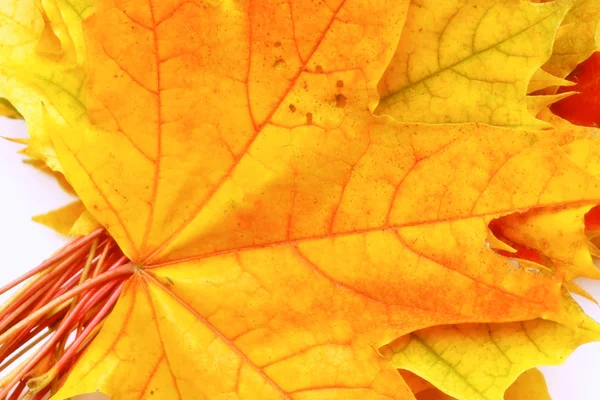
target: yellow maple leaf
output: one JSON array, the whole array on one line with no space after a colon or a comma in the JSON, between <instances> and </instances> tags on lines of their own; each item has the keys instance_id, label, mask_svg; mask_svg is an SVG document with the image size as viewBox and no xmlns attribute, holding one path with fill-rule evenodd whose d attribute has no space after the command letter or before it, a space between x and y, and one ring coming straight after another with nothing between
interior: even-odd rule
<instances>
[{"instance_id":1,"label":"yellow maple leaf","mask_svg":"<svg viewBox=\"0 0 600 400\"><path fill-rule=\"evenodd\" d=\"M87 210L81 201L75 201L65 206L47 213L32 217L34 221L47 226L64 235L73 236L87 235L99 228L100 226Z\"/></svg>"},{"instance_id":2,"label":"yellow maple leaf","mask_svg":"<svg viewBox=\"0 0 600 400\"><path fill-rule=\"evenodd\" d=\"M403 121L439 123L462 122L480 122L503 126L538 127L544 125L530 114L524 102L530 79L551 55L556 30L574 2L565 1L537 4L516 0L498 2L491 0L455 0L442 2L431 0L411 3L407 23L397 50L379 86L381 101L376 111Z\"/></svg>"},{"instance_id":3,"label":"yellow maple leaf","mask_svg":"<svg viewBox=\"0 0 600 400\"><path fill-rule=\"evenodd\" d=\"M408 1L381 0L370 2L348 0L317 7L309 2L163 2L151 6L145 1L118 2L99 0L84 27L89 65L84 113L73 111L63 96L57 101L60 119L48 111L42 123L65 174L92 215L105 227L133 264L116 272L134 274L124 286L119 302L55 398L99 390L117 398L151 397L179 398L209 397L323 399L412 399L412 395L391 361L381 356L379 349L400 336L436 325L521 321L542 318L554 326L568 323L569 311L561 306L562 275L517 267L488 246L490 221L532 209L597 205L600 201L600 183L588 167L570 159L562 149L582 138L553 131L517 130L476 124L450 125L405 124L372 114L380 99L376 87L389 63L405 22ZM516 63L512 72L518 84L507 91L508 113L499 113L498 125L538 125L528 113L525 95L529 78L548 56L555 30L572 2L563 1L545 5L508 4L531 25L530 39L542 38L544 46L520 48L518 29L503 39L511 51L532 50L535 63ZM468 121L469 104L447 111L451 121ZM31 385L40 388L62 371L52 370ZM504 19L490 10L506 10L499 4L489 9L492 27ZM520 371L530 368L534 360L520 360ZM569 351L580 342L574 341L564 345Z\"/></svg>"},{"instance_id":4,"label":"yellow maple leaf","mask_svg":"<svg viewBox=\"0 0 600 400\"><path fill-rule=\"evenodd\" d=\"M529 82L528 93L534 92L548 94L554 94L559 86L572 86L577 82L571 82L564 79L574 70L576 66L588 58L593 52L598 50L600 45L600 0L576 0L562 22L556 34L550 58L534 74ZM531 0L536 3L543 3L543 0Z\"/></svg>"},{"instance_id":5,"label":"yellow maple leaf","mask_svg":"<svg viewBox=\"0 0 600 400\"><path fill-rule=\"evenodd\" d=\"M532 77L529 82L527 93L531 93L534 92L551 87L568 86L573 86L575 83L567 80L559 78L547 72L540 68L536 71Z\"/></svg>"},{"instance_id":6,"label":"yellow maple leaf","mask_svg":"<svg viewBox=\"0 0 600 400\"><path fill-rule=\"evenodd\" d=\"M384 354L390 354L393 364L399 368L408 369L431 382L443 392L460 399L502 399L509 385L519 376L533 366L560 364L578 345L600 338L600 326L585 314L566 293L564 299L566 309L572 319L571 327L544 320L534 320L515 323L493 324L471 324L434 327L412 333L395 341L383 349ZM512 396L516 396L518 388L513 390Z\"/></svg>"},{"instance_id":7,"label":"yellow maple leaf","mask_svg":"<svg viewBox=\"0 0 600 400\"><path fill-rule=\"evenodd\" d=\"M11 0L0 3L0 96L10 99L12 105L26 119L29 133L31 138L24 153L33 158L44 161L54 171L62 171L44 123L45 118L59 119L67 115L73 118L86 112L82 97L82 85L85 78L84 65L85 46L83 42L81 19L90 12L90 0L72 0L68 2L53 0Z\"/></svg>"},{"instance_id":8,"label":"yellow maple leaf","mask_svg":"<svg viewBox=\"0 0 600 400\"><path fill-rule=\"evenodd\" d=\"M548 61L544 64L543 69L555 76L560 78L564 78L575 69L576 66L585 60L594 52L600 50L600 1L596 0L577 0L565 18L560 28L557 33L557 37L553 46L552 55Z\"/></svg>"},{"instance_id":9,"label":"yellow maple leaf","mask_svg":"<svg viewBox=\"0 0 600 400\"><path fill-rule=\"evenodd\" d=\"M365 17L359 4L339 2L337 11L325 10L311 26L319 35L297 35L306 14L280 6L262 4L259 8L231 10L224 6L165 6L164 10L102 5L88 22L90 62L98 67L90 75L90 112L93 125L71 120L50 128L58 154L80 196L140 269L102 333L78 365L58 398L99 388L113 396L144 395L145 390L214 392L257 389L226 366L210 371L201 366L222 357L234 363L271 396L298 393L343 397L355 390L375 396L378 389L368 384L381 374L391 386L393 374L373 349L420 326L480 320L517 320L537 317L560 318L558 303L560 281L519 270L485 246L488 222L497 216L534 207L585 201L596 204L600 194L597 183L547 142L553 140L549 132L520 132L475 125L432 127L401 125L387 119L375 119L365 110L376 105L375 87L401 27L403 9L393 2L381 2ZM185 329L191 348L174 347L161 339ZM147 368L126 384L118 379L129 369ZM143 362L127 363L139 350L133 343L149 349ZM218 343L214 357L204 359L208 343ZM343 359L344 372L329 360ZM252 14L251 37L244 21ZM224 368L235 375L216 379ZM427 186L421 184L429 175L437 178ZM188 373L203 377L189 384ZM219 43L236 43L236 48L223 47Z\"/></svg>"},{"instance_id":10,"label":"yellow maple leaf","mask_svg":"<svg viewBox=\"0 0 600 400\"><path fill-rule=\"evenodd\" d=\"M517 378L515 382L508 388L505 394L505 400L551 400L543 374L538 369L532 369L525 372Z\"/></svg>"},{"instance_id":11,"label":"yellow maple leaf","mask_svg":"<svg viewBox=\"0 0 600 400\"><path fill-rule=\"evenodd\" d=\"M10 118L22 118L22 117L10 102L9 102L4 99L0 98L0 116Z\"/></svg>"},{"instance_id":12,"label":"yellow maple leaf","mask_svg":"<svg viewBox=\"0 0 600 400\"><path fill-rule=\"evenodd\" d=\"M507 390L504 396L504 400L551 400L543 374L538 369L532 369L521 374L511 386ZM455 398L451 397L415 375L407 371L401 371L403 377L407 382L413 391L417 400L454 400Z\"/></svg>"},{"instance_id":13,"label":"yellow maple leaf","mask_svg":"<svg viewBox=\"0 0 600 400\"><path fill-rule=\"evenodd\" d=\"M588 239L584 230L584 216L593 207L587 206L562 207L553 209L538 209L523 214L507 216L496 222L497 233L511 242L539 252L551 260L555 269L562 272L566 280L571 281L577 277L600 278L600 272L593 262L589 249Z\"/></svg>"},{"instance_id":14,"label":"yellow maple leaf","mask_svg":"<svg viewBox=\"0 0 600 400\"><path fill-rule=\"evenodd\" d=\"M585 232L584 217L592 208L587 205L576 204L571 206L537 208L518 215L505 216L493 222L493 231L509 244L535 251L548 260L548 266L563 275L566 280L571 281L577 277L585 277L597 279L599 275L598 268L592 263L592 251L594 247L589 241L589 233ZM573 162L593 176L600 176L600 150L595 143L600 132L594 128L575 126L550 113L547 108L540 114L541 118L553 124L568 143L561 146L561 150ZM501 249L495 242L492 247Z\"/></svg>"}]
</instances>

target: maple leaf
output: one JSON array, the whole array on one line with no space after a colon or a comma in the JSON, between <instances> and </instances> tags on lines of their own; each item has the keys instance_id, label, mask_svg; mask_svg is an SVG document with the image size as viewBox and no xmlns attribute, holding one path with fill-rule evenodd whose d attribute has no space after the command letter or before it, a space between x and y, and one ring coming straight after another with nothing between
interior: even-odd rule
<instances>
[{"instance_id":1,"label":"maple leaf","mask_svg":"<svg viewBox=\"0 0 600 400\"><path fill-rule=\"evenodd\" d=\"M519 376L513 384L509 387L504 395L504 400L521 400L525 399L532 400L551 400L543 374L538 369L531 369ZM407 382L413 391L417 400L453 400L454 398L446 394L420 378L408 371L401 371L403 377Z\"/></svg>"},{"instance_id":2,"label":"maple leaf","mask_svg":"<svg viewBox=\"0 0 600 400\"><path fill-rule=\"evenodd\" d=\"M115 396L144 395L159 389L166 397L201 391L206 394L242 390L267 390L263 397L287 395L375 396L382 384L395 386L392 398L406 397L393 370L372 349L420 327L465 321L507 321L543 317L560 319L558 280L514 269L509 262L484 246L488 222L497 216L534 207L584 201L598 202L598 184L559 152L543 133L510 131L484 126L413 127L371 117L366 109L376 104L375 88L403 22L403 9L396 4L382 2L365 17L357 4L340 2L336 11L323 11L312 37L294 32L307 24L304 14L285 5L254 5L232 21L231 12L214 6L185 4L149 10L143 6L122 8L102 2L87 24L91 65L89 107L93 126L73 120L50 129L60 158L83 201L141 269L127 286L120 303L57 397L98 389ZM189 345L183 347L164 338L183 335ZM212 149L200 158L189 147ZM433 174L438 181L424 187L420 182ZM133 368L139 373L123 381L124 372ZM214 359L230 360L214 370ZM236 43L235 51L219 45L224 42ZM142 346L146 349L143 361L136 357ZM246 27L246 14L252 15L250 28ZM480 174L468 174L476 164ZM216 353L206 357L209 344Z\"/></svg>"},{"instance_id":3,"label":"maple leaf","mask_svg":"<svg viewBox=\"0 0 600 400\"><path fill-rule=\"evenodd\" d=\"M376 111L404 121L440 123L459 122L481 122L502 126L519 126L538 127L543 125L528 112L524 102L530 78L550 57L557 28L574 3L561 1L542 4L537 4L521 1L485 1L457 0L441 2L430 0L410 3L407 25L404 29L399 46L379 86L381 101Z\"/></svg>"},{"instance_id":4,"label":"maple leaf","mask_svg":"<svg viewBox=\"0 0 600 400\"><path fill-rule=\"evenodd\" d=\"M594 248L589 239L590 222L583 223L592 207L584 205L574 205L557 207L544 207L531 210L521 214L503 217L493 222L491 227L495 235L513 247L530 250L537 254L538 259L526 258L545 265L563 276L565 280L570 281L577 277L598 278L598 270L593 264L590 250ZM560 134L570 138L569 143L561 147L565 155L573 162L593 176L600 176L600 168L595 136L599 133L594 129L574 126L545 110L539 116L560 130ZM495 242L491 247L503 249Z\"/></svg>"},{"instance_id":5,"label":"maple leaf","mask_svg":"<svg viewBox=\"0 0 600 400\"><path fill-rule=\"evenodd\" d=\"M598 279L600 273L593 263L589 248L588 239L585 233L584 218L592 207L588 205L553 209L538 209L523 214L504 217L494 224L496 236L500 236L508 241L538 252L549 258L552 263L552 267L564 274L564 279L570 281L578 277L585 277Z\"/></svg>"},{"instance_id":6,"label":"maple leaf","mask_svg":"<svg viewBox=\"0 0 600 400\"><path fill-rule=\"evenodd\" d=\"M575 84L567 80L559 78L547 72L542 69L538 69L534 74L530 80L529 85L527 90L528 94L534 92L543 90L551 87L566 86L571 86Z\"/></svg>"},{"instance_id":7,"label":"maple leaf","mask_svg":"<svg viewBox=\"0 0 600 400\"><path fill-rule=\"evenodd\" d=\"M546 265L550 269L570 280L579 276L597 277L599 270L592 264L590 248L597 256L584 231L584 214L586 218L586 230L592 223L587 214L591 207L574 205L565 207L540 207L521 214L515 214L503 217L493 222L491 227L495 234L508 242L509 246L501 242L490 242L493 248L504 249L503 254L517 258L516 264L523 268L531 268L540 271L540 264ZM594 176L598 176L598 167L597 146L594 145L596 133L588 128L575 127L546 111L539 116L562 130L558 134L575 139L561 147L569 159ZM460 326L432 328L432 343L443 348L451 346L456 352L450 352L449 357L455 357L446 364L451 370L453 365L465 363L463 371L469 371L468 360L485 359L486 352L480 347L471 347L466 343L462 344L453 334L455 328L461 333ZM448 372L431 370L427 357L415 357L415 345L407 353L412 353L411 362L412 369L429 378L442 388L451 392L456 391L458 398L476 398L477 394L467 394L468 390L477 392L477 387L471 386L458 392L455 383L465 381L459 370L457 379L447 379ZM545 327L548 331L540 336L547 343L551 341L564 344L568 343L567 337L583 341L597 340L597 336L573 336L569 327L558 327L550 325ZM519 351L518 340L514 340L519 335L533 341L526 327L530 322L520 324L494 324L496 330L511 333L510 344L503 347L504 351ZM472 343L483 343L490 337L486 326L462 328L466 335L465 340ZM486 393L480 398L500 398L510 381L505 381L498 390L491 390L485 379L472 379L486 389ZM573 292L595 301L592 297L572 282L565 282L564 286ZM560 363L565 356L547 351L543 363ZM528 360L516 373L536 365L536 356L522 357ZM493 376L501 366L492 362L487 376ZM476 374L486 370L479 365L471 371ZM573 346L566 345L567 354L579 345L572 342ZM431 391L431 396L447 396L436 391ZM533 250L533 256L521 252ZM534 260L537 264L530 263L524 260ZM518 245L516 253L511 246ZM561 347L553 345L555 350Z\"/></svg>"},{"instance_id":8,"label":"maple leaf","mask_svg":"<svg viewBox=\"0 0 600 400\"><path fill-rule=\"evenodd\" d=\"M24 153L30 157L44 161L54 171L62 171L44 124L44 118L60 119L66 115L74 117L85 113L82 88L85 75L83 66L85 49L81 23L82 18L89 13L91 0L72 0L68 2L49 0L41 3L35 0L13 0L0 3L0 78L0 96L10 99L10 103L26 119L30 138ZM3 115L7 111L0 111Z\"/></svg>"},{"instance_id":9,"label":"maple leaf","mask_svg":"<svg viewBox=\"0 0 600 400\"><path fill-rule=\"evenodd\" d=\"M540 319L522 322L498 324L471 324L434 327L414 332L393 342L382 350L385 353L392 352L393 363L399 368L408 369L431 382L434 386L448 394L460 399L501 399L509 386L520 374L534 366L558 364L562 362L577 346L600 338L600 326L584 314L566 292L563 300L568 313L572 319L571 327Z\"/></svg>"},{"instance_id":10,"label":"maple leaf","mask_svg":"<svg viewBox=\"0 0 600 400\"><path fill-rule=\"evenodd\" d=\"M4 99L0 98L0 116L10 118L22 118L22 117L10 102L9 102Z\"/></svg>"},{"instance_id":11,"label":"maple leaf","mask_svg":"<svg viewBox=\"0 0 600 400\"><path fill-rule=\"evenodd\" d=\"M575 68L579 64L592 55L600 47L600 1L596 0L577 0L564 19L561 26L557 32L557 37L553 46L552 55L544 64L543 69L556 77L563 78L570 74Z\"/></svg>"},{"instance_id":12,"label":"maple leaf","mask_svg":"<svg viewBox=\"0 0 600 400\"><path fill-rule=\"evenodd\" d=\"M32 220L47 226L64 235L73 236L87 235L99 228L99 225L87 210L81 201L74 201L68 205L41 215L34 216Z\"/></svg>"},{"instance_id":13,"label":"maple leaf","mask_svg":"<svg viewBox=\"0 0 600 400\"><path fill-rule=\"evenodd\" d=\"M587 126L593 126L597 127L600 123L600 119L598 117L600 106L598 95L600 80L598 72L600 72L600 52L596 52L576 68L567 78L577 83L569 88L561 88L561 90L577 91L578 93L566 99L559 101L551 107L553 112L575 124Z\"/></svg>"},{"instance_id":14,"label":"maple leaf","mask_svg":"<svg viewBox=\"0 0 600 400\"><path fill-rule=\"evenodd\" d=\"M563 276L539 267L519 268L487 246L490 221L529 210L595 206L600 200L600 185L590 168L569 158L563 149L582 140L583 133L566 135L553 131L514 130L477 124L447 125L404 124L371 114L380 100L376 87L391 59L406 18L408 2L374 1L366 14L364 2L347 0L315 8L311 3L150 3L135 0L122 3L101 0L84 26L89 57L85 111L45 115L43 125L65 174L92 215L108 230L135 266L117 272L135 272L123 288L121 298L55 398L100 390L116 398L145 397L155 394L165 398L229 395L249 398L412 399L412 393L400 376L394 361L381 356L378 349L404 335L437 325L523 321L543 318L561 329L569 321L569 312L560 305ZM572 2L537 5L509 3L509 10L529 21L531 38L543 38L544 46L519 46L521 35L509 30L510 51L532 50L534 62L512 69L518 90L507 90L510 115L499 114L498 125L540 125L527 112L525 97L529 78L548 56L556 28ZM468 105L447 112L451 121L467 121ZM500 3L488 13L504 23ZM521 360L520 372L537 360Z\"/></svg>"},{"instance_id":15,"label":"maple leaf","mask_svg":"<svg viewBox=\"0 0 600 400\"><path fill-rule=\"evenodd\" d=\"M531 369L520 375L512 385L507 390L505 394L505 400L517 400L521 399L542 400L551 400L543 374L538 369Z\"/></svg>"}]
</instances>

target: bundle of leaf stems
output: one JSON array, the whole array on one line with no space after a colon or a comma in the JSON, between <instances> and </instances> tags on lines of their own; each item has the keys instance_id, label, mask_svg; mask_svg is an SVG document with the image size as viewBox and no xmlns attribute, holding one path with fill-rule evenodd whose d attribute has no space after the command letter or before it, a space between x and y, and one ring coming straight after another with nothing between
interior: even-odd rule
<instances>
[{"instance_id":1,"label":"bundle of leaf stems","mask_svg":"<svg viewBox=\"0 0 600 400\"><path fill-rule=\"evenodd\" d=\"M0 308L0 373L4 375L0 382L0 399L43 399L58 387L82 352L99 331L106 317L118 299L123 281L135 270L109 235L101 228L88 235L75 239L37 267L4 286L0 288L0 296L21 284L17 293Z\"/></svg>"}]
</instances>

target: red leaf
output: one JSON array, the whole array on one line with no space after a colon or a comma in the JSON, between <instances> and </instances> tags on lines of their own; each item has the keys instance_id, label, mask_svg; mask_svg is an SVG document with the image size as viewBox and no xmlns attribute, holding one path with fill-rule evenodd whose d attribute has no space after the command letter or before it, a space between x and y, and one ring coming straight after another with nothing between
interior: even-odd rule
<instances>
[{"instance_id":1,"label":"red leaf","mask_svg":"<svg viewBox=\"0 0 600 400\"><path fill-rule=\"evenodd\" d=\"M576 67L574 71L566 78L577 83L575 86L563 87L559 89L559 93L570 91L577 91L579 93L555 103L550 109L559 116L577 125L590 126L596 126L600 125L600 52L596 52L585 61Z\"/></svg>"}]
</instances>

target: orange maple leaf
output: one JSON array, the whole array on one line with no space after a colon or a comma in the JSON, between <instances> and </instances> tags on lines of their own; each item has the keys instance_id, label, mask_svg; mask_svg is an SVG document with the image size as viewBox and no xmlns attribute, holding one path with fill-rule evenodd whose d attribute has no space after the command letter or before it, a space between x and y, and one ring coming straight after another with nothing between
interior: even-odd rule
<instances>
[{"instance_id":1,"label":"orange maple leaf","mask_svg":"<svg viewBox=\"0 0 600 400\"><path fill-rule=\"evenodd\" d=\"M600 202L600 183L590 169L567 156L564 148L589 138L583 133L560 134L553 130L508 129L480 124L446 125L406 124L372 114L379 102L377 87L394 54L407 15L408 1L383 0L370 2L338 0L316 7L310 2L163 2L98 0L93 15L84 23L89 61L85 115L64 113L61 118L46 117L45 125L65 174L91 214L104 226L130 261L114 254L114 268L79 287L105 284L102 300L112 307L124 275L130 276L111 314L54 399L100 390L116 398L170 398L227 397L255 399L413 399L413 394L398 372L393 357L383 357L381 347L411 332L439 325L548 319L550 324L569 324L574 314L561 306L564 274L538 267L520 268L489 246L489 222L525 211L594 206ZM524 104L527 79L537 65L527 65L515 89L507 90L511 110L477 119L502 125L537 126ZM534 6L533 37L545 36L549 44L535 57L540 67L550 50L554 31L569 8L566 3ZM103 255L114 245L98 232L76 244L101 242ZM54 370L31 385L44 387L63 371ZM98 264L93 243L86 271ZM529 5L510 8L517 15L528 15ZM75 313L58 316L87 315L84 305ZM451 121L467 121L464 110ZM10 329L0 339L11 338Z\"/></svg>"},{"instance_id":2,"label":"orange maple leaf","mask_svg":"<svg viewBox=\"0 0 600 400\"><path fill-rule=\"evenodd\" d=\"M102 2L87 24L91 64L89 109L96 126L58 126L51 131L62 163L86 205L111 233L139 269L101 334L57 397L99 388L115 396L161 389L172 397L245 390L257 397L329 395L341 399L351 395L404 397L399 378L374 349L401 335L422 327L466 321L500 321L559 317L560 281L519 270L485 246L488 222L498 216L535 207L586 201L594 205L600 198L600 186L550 144L550 133L511 131L476 125L431 127L402 125L369 114L378 101L375 89L400 31L405 11L395 2L376 3L366 16L359 3L341 2L316 14L288 5L250 3L233 8L184 3L149 9L142 3L125 7ZM191 348L165 338L187 336ZM138 371L125 382L116 378L132 368ZM217 345L211 358L204 356L210 343ZM141 345L145 350L144 362L137 359ZM179 385L194 376L198 384ZM214 369L215 359L230 360Z\"/></svg>"}]
</instances>

